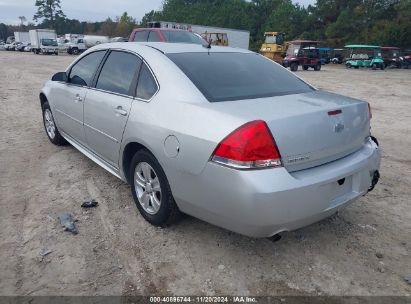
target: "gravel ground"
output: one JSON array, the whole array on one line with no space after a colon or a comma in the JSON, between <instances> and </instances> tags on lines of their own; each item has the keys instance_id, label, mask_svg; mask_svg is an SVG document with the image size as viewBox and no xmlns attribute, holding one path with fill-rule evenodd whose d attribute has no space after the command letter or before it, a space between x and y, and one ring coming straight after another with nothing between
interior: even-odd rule
<instances>
[{"instance_id":1,"label":"gravel ground","mask_svg":"<svg viewBox=\"0 0 411 304\"><path fill-rule=\"evenodd\" d=\"M411 274L411 209L410 205L411 189L411 113L411 70L347 70L340 66L326 66L321 72L301 71L296 73L319 88L364 99L371 103L374 115L372 122L374 135L380 140L383 152L381 179L376 189L350 206L339 215L294 232L286 233L278 243L268 239L252 239L218 228L189 216L173 227L161 229L148 225L137 212L128 185L111 175L70 146L56 148L48 140L43 129L38 96L42 84L56 72L64 69L74 58L67 56L46 56L0 51L0 295L11 295L223 295L411 295L411 286L404 281L404 277ZM57 214L62 211L72 212L78 220L79 235L64 232L57 220ZM93 197L100 203L97 209L85 211L80 208L80 203ZM52 250L47 256L40 256L41 250Z\"/></svg>"}]
</instances>

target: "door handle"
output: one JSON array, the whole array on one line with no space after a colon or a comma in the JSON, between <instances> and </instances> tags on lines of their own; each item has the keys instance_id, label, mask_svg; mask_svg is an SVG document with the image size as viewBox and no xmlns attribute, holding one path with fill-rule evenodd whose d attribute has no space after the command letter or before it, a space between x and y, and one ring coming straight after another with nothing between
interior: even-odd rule
<instances>
[{"instance_id":1,"label":"door handle","mask_svg":"<svg viewBox=\"0 0 411 304\"><path fill-rule=\"evenodd\" d=\"M115 108L115 112L120 115L125 116L127 116L128 112L125 110L120 106L119 106Z\"/></svg>"}]
</instances>

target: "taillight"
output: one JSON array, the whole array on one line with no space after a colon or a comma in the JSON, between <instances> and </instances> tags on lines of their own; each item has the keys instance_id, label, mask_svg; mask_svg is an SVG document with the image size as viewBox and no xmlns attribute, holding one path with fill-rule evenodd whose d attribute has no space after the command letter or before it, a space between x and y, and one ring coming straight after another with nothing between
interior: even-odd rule
<instances>
[{"instance_id":1,"label":"taillight","mask_svg":"<svg viewBox=\"0 0 411 304\"><path fill-rule=\"evenodd\" d=\"M371 108L370 103L368 103L368 107L369 119L373 118L372 117L372 112Z\"/></svg>"},{"instance_id":2,"label":"taillight","mask_svg":"<svg viewBox=\"0 0 411 304\"><path fill-rule=\"evenodd\" d=\"M281 157L273 137L265 122L261 120L257 120L245 124L234 131L229 135L218 145L213 154L211 160L218 163L231 167L241 169L253 169L275 167L282 166Z\"/></svg>"}]
</instances>

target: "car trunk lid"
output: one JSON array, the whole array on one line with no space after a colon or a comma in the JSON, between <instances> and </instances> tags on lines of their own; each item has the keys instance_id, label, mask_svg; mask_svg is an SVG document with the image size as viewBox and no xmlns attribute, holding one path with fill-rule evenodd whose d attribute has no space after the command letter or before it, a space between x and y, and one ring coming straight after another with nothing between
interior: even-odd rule
<instances>
[{"instance_id":1,"label":"car trunk lid","mask_svg":"<svg viewBox=\"0 0 411 304\"><path fill-rule=\"evenodd\" d=\"M244 122L259 119L265 120L271 131L280 152L284 166L289 172L310 168L339 159L360 149L369 135L369 117L368 106L366 102L322 91L315 91L311 93L298 94L254 100L246 100L231 102L214 103L218 107L224 107L230 114L244 118Z\"/></svg>"}]
</instances>

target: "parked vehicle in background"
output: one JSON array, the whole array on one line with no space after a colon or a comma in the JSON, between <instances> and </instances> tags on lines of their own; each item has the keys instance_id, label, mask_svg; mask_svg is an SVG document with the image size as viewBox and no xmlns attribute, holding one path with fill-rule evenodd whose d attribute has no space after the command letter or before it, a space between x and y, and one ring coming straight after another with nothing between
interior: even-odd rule
<instances>
[{"instance_id":1,"label":"parked vehicle in background","mask_svg":"<svg viewBox=\"0 0 411 304\"><path fill-rule=\"evenodd\" d=\"M22 43L18 42L15 42L15 41L13 42L5 45L5 49L8 51L14 51L16 50L16 46L17 47Z\"/></svg>"},{"instance_id":2,"label":"parked vehicle in background","mask_svg":"<svg viewBox=\"0 0 411 304\"><path fill-rule=\"evenodd\" d=\"M385 66L384 61L381 54L381 47L373 45L346 45L345 48L347 51L346 68L355 68L357 69L361 67L371 68L374 70L378 69L384 70Z\"/></svg>"},{"instance_id":3,"label":"parked vehicle in background","mask_svg":"<svg viewBox=\"0 0 411 304\"><path fill-rule=\"evenodd\" d=\"M109 42L111 43L116 42L128 42L129 39L124 37L115 37L111 38Z\"/></svg>"},{"instance_id":4,"label":"parked vehicle in background","mask_svg":"<svg viewBox=\"0 0 411 304\"><path fill-rule=\"evenodd\" d=\"M317 49L319 50L321 64L329 64L331 60L332 53L334 49L332 48L325 47L321 47Z\"/></svg>"},{"instance_id":5,"label":"parked vehicle in background","mask_svg":"<svg viewBox=\"0 0 411 304\"><path fill-rule=\"evenodd\" d=\"M331 63L332 62L334 64L342 64L344 61L344 49L334 49L332 53Z\"/></svg>"},{"instance_id":6,"label":"parked vehicle in background","mask_svg":"<svg viewBox=\"0 0 411 304\"><path fill-rule=\"evenodd\" d=\"M31 52L32 51L31 44L32 43L28 43L28 45L24 48L24 52Z\"/></svg>"},{"instance_id":7,"label":"parked vehicle in background","mask_svg":"<svg viewBox=\"0 0 411 304\"><path fill-rule=\"evenodd\" d=\"M55 30L43 29L36 29L34 30L30 30L29 32L31 43L31 48L33 53L38 54L53 54L58 55L58 49L57 36Z\"/></svg>"},{"instance_id":8,"label":"parked vehicle in background","mask_svg":"<svg viewBox=\"0 0 411 304\"><path fill-rule=\"evenodd\" d=\"M400 48L396 47L381 47L382 58L384 62L386 68L392 66L397 68L401 68L402 62L400 58Z\"/></svg>"},{"instance_id":9,"label":"parked vehicle in background","mask_svg":"<svg viewBox=\"0 0 411 304\"><path fill-rule=\"evenodd\" d=\"M78 34L68 33L64 35L64 39L67 41L65 41L66 43L72 40L72 39L83 38L84 38L84 34Z\"/></svg>"},{"instance_id":10,"label":"parked vehicle in background","mask_svg":"<svg viewBox=\"0 0 411 304\"><path fill-rule=\"evenodd\" d=\"M148 23L148 27L151 28L176 29L181 30L190 31L199 35L206 33L227 33L228 46L238 48L248 49L249 47L250 35L249 31L235 29L207 26L180 23L164 21L154 21Z\"/></svg>"},{"instance_id":11,"label":"parked vehicle in background","mask_svg":"<svg viewBox=\"0 0 411 304\"><path fill-rule=\"evenodd\" d=\"M15 47L15 51L17 51L24 52L25 48L31 43L21 43Z\"/></svg>"},{"instance_id":12,"label":"parked vehicle in background","mask_svg":"<svg viewBox=\"0 0 411 304\"><path fill-rule=\"evenodd\" d=\"M288 46L286 56L282 61L282 65L287 68L288 67L293 71L298 71L298 66L302 66L303 70L308 70L308 68L312 68L316 71L321 71L321 66L320 55L317 46L319 42L318 41L304 40L297 40L288 42Z\"/></svg>"},{"instance_id":13,"label":"parked vehicle in background","mask_svg":"<svg viewBox=\"0 0 411 304\"><path fill-rule=\"evenodd\" d=\"M7 51L8 51L12 43L5 43L4 45L4 49Z\"/></svg>"},{"instance_id":14,"label":"parked vehicle in background","mask_svg":"<svg viewBox=\"0 0 411 304\"><path fill-rule=\"evenodd\" d=\"M282 63L282 61L286 54L287 44L285 41L285 33L273 32L267 32L263 35L265 36L265 40L260 49L260 54L280 64Z\"/></svg>"},{"instance_id":15,"label":"parked vehicle in background","mask_svg":"<svg viewBox=\"0 0 411 304\"><path fill-rule=\"evenodd\" d=\"M129 38L129 42L158 42L181 43L188 43L199 44L203 45L208 43L206 41L192 32L185 30L176 29L154 28L138 28L134 29Z\"/></svg>"},{"instance_id":16,"label":"parked vehicle in background","mask_svg":"<svg viewBox=\"0 0 411 304\"><path fill-rule=\"evenodd\" d=\"M83 38L72 38L70 41L65 44L65 49L66 49L68 54L78 55L80 53L84 52L87 48Z\"/></svg>"},{"instance_id":17,"label":"parked vehicle in background","mask_svg":"<svg viewBox=\"0 0 411 304\"><path fill-rule=\"evenodd\" d=\"M209 49L197 44L159 43L115 43L97 46L85 53L68 67L66 71L55 74L43 87L39 96L45 131L51 143L61 145L68 141L76 148L115 176L131 184L133 198L143 218L153 225L164 226L173 222L183 212L227 229L253 237L270 237L280 232L294 230L331 216L374 188L379 179L380 151L376 140L370 134L371 110L367 102L316 89L275 63L260 55L243 49L216 46Z\"/></svg>"},{"instance_id":18,"label":"parked vehicle in background","mask_svg":"<svg viewBox=\"0 0 411 304\"><path fill-rule=\"evenodd\" d=\"M15 37L13 36L9 36L8 38L7 36L6 43L6 44L10 44L15 41Z\"/></svg>"},{"instance_id":19,"label":"parked vehicle in background","mask_svg":"<svg viewBox=\"0 0 411 304\"><path fill-rule=\"evenodd\" d=\"M109 41L109 37L108 36L92 35L84 35L83 40L86 48L90 48L97 45L110 42Z\"/></svg>"},{"instance_id":20,"label":"parked vehicle in background","mask_svg":"<svg viewBox=\"0 0 411 304\"><path fill-rule=\"evenodd\" d=\"M0 43L0 50L5 50L5 44L2 40Z\"/></svg>"},{"instance_id":21,"label":"parked vehicle in background","mask_svg":"<svg viewBox=\"0 0 411 304\"><path fill-rule=\"evenodd\" d=\"M212 45L225 46L229 46L229 42L227 33L217 33L205 32L200 35L208 44Z\"/></svg>"},{"instance_id":22,"label":"parked vehicle in background","mask_svg":"<svg viewBox=\"0 0 411 304\"><path fill-rule=\"evenodd\" d=\"M411 66L411 55L405 55L400 57L401 62L401 66L405 69L409 69Z\"/></svg>"},{"instance_id":23,"label":"parked vehicle in background","mask_svg":"<svg viewBox=\"0 0 411 304\"><path fill-rule=\"evenodd\" d=\"M26 44L30 42L30 39L29 32L14 32L15 41L18 42L24 43Z\"/></svg>"}]
</instances>

